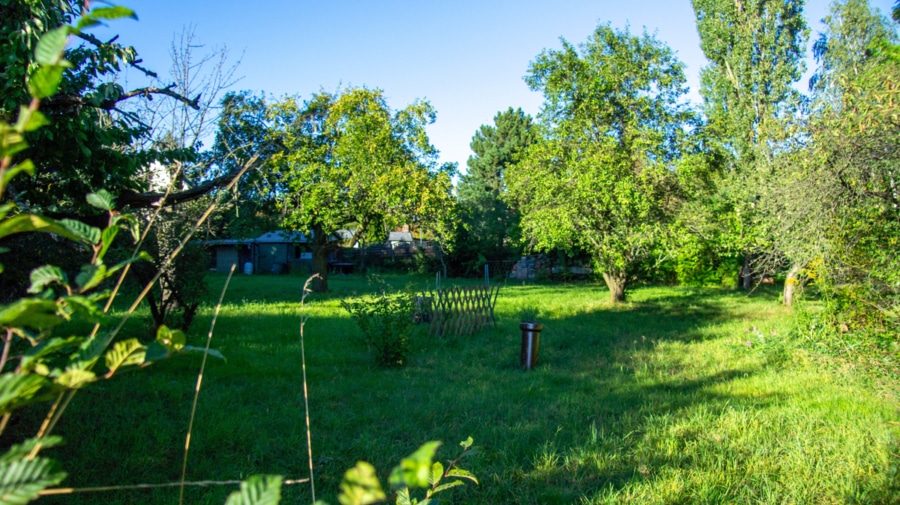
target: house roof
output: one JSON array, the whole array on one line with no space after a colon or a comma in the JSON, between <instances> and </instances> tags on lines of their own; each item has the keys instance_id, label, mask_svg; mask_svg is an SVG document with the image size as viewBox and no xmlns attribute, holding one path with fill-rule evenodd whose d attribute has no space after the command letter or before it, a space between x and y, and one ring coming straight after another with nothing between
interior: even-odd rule
<instances>
[{"instance_id":1,"label":"house roof","mask_svg":"<svg viewBox=\"0 0 900 505\"><path fill-rule=\"evenodd\" d=\"M411 232L390 232L388 236L388 242L413 242L413 238Z\"/></svg>"},{"instance_id":2,"label":"house roof","mask_svg":"<svg viewBox=\"0 0 900 505\"><path fill-rule=\"evenodd\" d=\"M284 231L274 231L265 233L254 240L255 243L303 243L307 242L307 237L305 234L298 232L289 233Z\"/></svg>"},{"instance_id":3,"label":"house roof","mask_svg":"<svg viewBox=\"0 0 900 505\"><path fill-rule=\"evenodd\" d=\"M289 233L284 231L274 231L265 233L257 238L239 239L217 239L203 242L208 245L232 245L255 244L284 244L305 243L309 240L305 234L298 232Z\"/></svg>"},{"instance_id":4,"label":"house roof","mask_svg":"<svg viewBox=\"0 0 900 505\"><path fill-rule=\"evenodd\" d=\"M350 230L344 229L340 229L336 231L331 235L338 240L348 240L352 239L356 232Z\"/></svg>"}]
</instances>

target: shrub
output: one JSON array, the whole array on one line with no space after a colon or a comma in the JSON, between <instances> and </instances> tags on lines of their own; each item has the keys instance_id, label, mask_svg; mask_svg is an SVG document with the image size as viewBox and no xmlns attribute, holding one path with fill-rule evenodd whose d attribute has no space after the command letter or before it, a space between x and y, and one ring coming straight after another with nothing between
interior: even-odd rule
<instances>
[{"instance_id":1,"label":"shrub","mask_svg":"<svg viewBox=\"0 0 900 505\"><path fill-rule=\"evenodd\" d=\"M376 361L380 366L391 367L402 366L406 362L410 346L410 338L414 328L413 314L415 310L414 298L406 292L390 292L384 289L379 294L348 301L341 301L342 305L353 317L363 334L362 339L365 345L374 351Z\"/></svg>"}]
</instances>

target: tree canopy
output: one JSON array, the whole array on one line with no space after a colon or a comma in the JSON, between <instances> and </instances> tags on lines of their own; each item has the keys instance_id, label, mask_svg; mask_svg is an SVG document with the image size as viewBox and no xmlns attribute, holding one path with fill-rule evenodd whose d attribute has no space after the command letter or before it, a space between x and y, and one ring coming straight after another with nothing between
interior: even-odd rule
<instances>
[{"instance_id":1,"label":"tree canopy","mask_svg":"<svg viewBox=\"0 0 900 505\"><path fill-rule=\"evenodd\" d=\"M504 260L517 250L519 235L519 212L506 197L505 173L508 167L515 163L529 146L539 139L538 129L531 117L520 109L510 108L495 115L493 125L482 125L473 137L470 145L474 154L468 158L466 174L460 177L458 191L461 219L465 227L465 237L458 240L476 255L480 254L485 260Z\"/></svg>"},{"instance_id":2,"label":"tree canopy","mask_svg":"<svg viewBox=\"0 0 900 505\"><path fill-rule=\"evenodd\" d=\"M269 169L281 179L285 191L277 201L284 215L284 226L292 230L312 231L315 244L313 254L314 269L321 277L316 288L327 290L327 259L329 236L341 229L353 230L348 247L370 238L380 242L388 231L406 223L439 223L453 207L450 193L452 166L437 166L437 152L429 141L424 127L434 120L435 112L429 103L421 100L395 112L388 106L382 91L363 88L351 88L338 93L319 92L302 104L292 97L272 105L273 140L280 148L269 160Z\"/></svg>"},{"instance_id":3,"label":"tree canopy","mask_svg":"<svg viewBox=\"0 0 900 505\"><path fill-rule=\"evenodd\" d=\"M669 216L669 204L677 190L671 165L677 158L685 127L693 115L681 100L686 91L682 64L667 46L646 33L638 36L602 24L579 49L564 40L561 50L545 50L531 63L526 81L532 89L544 92L545 102L540 119L546 131L545 139L531 147L521 162L507 172L510 195L521 206L523 235L538 249L581 248L589 252L609 287L612 301L624 301L626 286L637 264L646 257L663 232L663 226Z\"/></svg>"}]
</instances>

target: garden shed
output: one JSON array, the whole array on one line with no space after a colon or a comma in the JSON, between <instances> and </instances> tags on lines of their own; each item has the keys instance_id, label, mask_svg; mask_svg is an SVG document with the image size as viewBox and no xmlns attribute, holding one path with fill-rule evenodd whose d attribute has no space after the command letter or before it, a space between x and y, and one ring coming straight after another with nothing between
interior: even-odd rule
<instances>
[{"instance_id":1,"label":"garden shed","mask_svg":"<svg viewBox=\"0 0 900 505\"><path fill-rule=\"evenodd\" d=\"M308 238L306 234L295 232L274 231L265 233L256 238L242 239L229 239L211 240L204 243L209 249L212 256L213 269L220 272L228 272L232 265L237 265L239 271L245 273L283 273L288 271L292 265L296 265L303 261L306 256Z\"/></svg>"}]
</instances>

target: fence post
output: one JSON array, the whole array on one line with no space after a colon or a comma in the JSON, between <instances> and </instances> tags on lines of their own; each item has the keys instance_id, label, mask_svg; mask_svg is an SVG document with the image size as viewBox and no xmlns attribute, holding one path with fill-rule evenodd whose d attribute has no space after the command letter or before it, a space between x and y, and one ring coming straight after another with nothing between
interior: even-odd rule
<instances>
[{"instance_id":1,"label":"fence post","mask_svg":"<svg viewBox=\"0 0 900 505\"><path fill-rule=\"evenodd\" d=\"M485 262L484 268L485 286L489 286L490 284L489 269L489 264Z\"/></svg>"}]
</instances>

